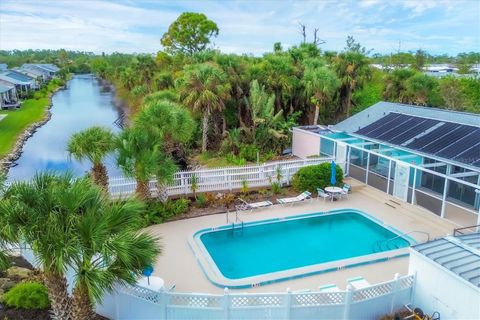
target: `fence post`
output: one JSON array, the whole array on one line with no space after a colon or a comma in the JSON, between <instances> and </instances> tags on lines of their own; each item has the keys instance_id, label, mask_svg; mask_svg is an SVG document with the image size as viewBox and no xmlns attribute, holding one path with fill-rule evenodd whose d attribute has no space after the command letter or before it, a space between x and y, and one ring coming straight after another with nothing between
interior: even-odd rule
<instances>
[{"instance_id":1,"label":"fence post","mask_svg":"<svg viewBox=\"0 0 480 320\"><path fill-rule=\"evenodd\" d=\"M288 320L290 319L291 309L291 302L292 294L290 288L287 288L286 290L285 303L285 307L284 305L285 311L285 319Z\"/></svg>"},{"instance_id":2,"label":"fence post","mask_svg":"<svg viewBox=\"0 0 480 320\"><path fill-rule=\"evenodd\" d=\"M223 303L223 307L224 315L223 319L229 320L229 316L230 302L229 291L227 287L226 286L224 290Z\"/></svg>"},{"instance_id":3,"label":"fence post","mask_svg":"<svg viewBox=\"0 0 480 320\"><path fill-rule=\"evenodd\" d=\"M169 303L169 292L168 292L163 289L162 289L159 294L160 294L160 319L167 319L168 315L167 314L167 307Z\"/></svg>"},{"instance_id":4,"label":"fence post","mask_svg":"<svg viewBox=\"0 0 480 320\"><path fill-rule=\"evenodd\" d=\"M354 289L352 285L350 284L348 284L346 288L346 291L344 305L344 312L343 319L346 320L350 319L350 308L353 298Z\"/></svg>"},{"instance_id":5,"label":"fence post","mask_svg":"<svg viewBox=\"0 0 480 320\"><path fill-rule=\"evenodd\" d=\"M390 313L393 313L395 306L395 304L399 289L399 273L395 273L394 277L394 281L392 287L392 297L391 302Z\"/></svg>"}]
</instances>

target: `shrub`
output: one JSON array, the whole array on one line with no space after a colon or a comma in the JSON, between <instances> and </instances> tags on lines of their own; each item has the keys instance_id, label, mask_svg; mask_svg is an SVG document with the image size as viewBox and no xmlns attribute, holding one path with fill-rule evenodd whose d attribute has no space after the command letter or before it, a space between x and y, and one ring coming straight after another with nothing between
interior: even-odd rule
<instances>
[{"instance_id":1,"label":"shrub","mask_svg":"<svg viewBox=\"0 0 480 320\"><path fill-rule=\"evenodd\" d=\"M208 192L210 193L205 193L205 204L208 206L212 206L216 204L218 200L216 194L214 193Z\"/></svg>"},{"instance_id":2,"label":"shrub","mask_svg":"<svg viewBox=\"0 0 480 320\"><path fill-rule=\"evenodd\" d=\"M252 161L252 162L257 160L257 152L259 151L257 147L254 145L242 145L240 148L239 157L247 160L248 161Z\"/></svg>"},{"instance_id":3,"label":"shrub","mask_svg":"<svg viewBox=\"0 0 480 320\"><path fill-rule=\"evenodd\" d=\"M280 194L281 192L282 187L281 186L279 182L271 182L271 189L274 195L275 194Z\"/></svg>"},{"instance_id":4,"label":"shrub","mask_svg":"<svg viewBox=\"0 0 480 320\"><path fill-rule=\"evenodd\" d=\"M316 192L317 188L324 188L330 185L331 169L331 163L324 163L317 165L304 167L297 171L294 176L292 181L292 185L295 190L299 192L308 191L312 193ZM343 182L343 172L341 168L336 164L336 177L337 185L341 185Z\"/></svg>"},{"instance_id":5,"label":"shrub","mask_svg":"<svg viewBox=\"0 0 480 320\"><path fill-rule=\"evenodd\" d=\"M190 201L186 199L180 199L176 200L170 200L165 203L155 202L151 202L147 204L147 210L144 216L144 225L146 226L154 224L158 224L163 222L173 217L183 213L187 211Z\"/></svg>"},{"instance_id":6,"label":"shrub","mask_svg":"<svg viewBox=\"0 0 480 320\"><path fill-rule=\"evenodd\" d=\"M202 208L207 206L207 203L205 194L198 194L197 197L196 201L197 205L197 206Z\"/></svg>"},{"instance_id":7,"label":"shrub","mask_svg":"<svg viewBox=\"0 0 480 320\"><path fill-rule=\"evenodd\" d=\"M23 283L19 283L16 285L6 293L4 294L3 299L6 305L10 307L20 308L25 309L45 309L49 308L50 304L46 287L43 284L35 282L27 282Z\"/></svg>"}]
</instances>

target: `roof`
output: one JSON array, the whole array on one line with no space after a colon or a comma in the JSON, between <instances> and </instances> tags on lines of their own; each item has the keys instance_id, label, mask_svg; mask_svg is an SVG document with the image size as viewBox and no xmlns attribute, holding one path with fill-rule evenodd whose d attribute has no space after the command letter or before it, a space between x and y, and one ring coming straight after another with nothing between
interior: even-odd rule
<instances>
[{"instance_id":1,"label":"roof","mask_svg":"<svg viewBox=\"0 0 480 320\"><path fill-rule=\"evenodd\" d=\"M21 73L24 74L32 75L36 77L40 77L44 75L44 72L40 70L32 68L24 69L26 68L19 68L14 71L16 71Z\"/></svg>"},{"instance_id":2,"label":"roof","mask_svg":"<svg viewBox=\"0 0 480 320\"><path fill-rule=\"evenodd\" d=\"M0 63L0 70L4 70L8 68L8 65L4 63Z\"/></svg>"},{"instance_id":3,"label":"roof","mask_svg":"<svg viewBox=\"0 0 480 320\"><path fill-rule=\"evenodd\" d=\"M412 246L413 250L418 252L435 263L450 271L479 288L480 288L480 233L473 233L455 237L448 237Z\"/></svg>"},{"instance_id":4,"label":"roof","mask_svg":"<svg viewBox=\"0 0 480 320\"><path fill-rule=\"evenodd\" d=\"M453 122L408 115L400 113L392 112L382 118L356 131L355 133L366 137L411 149L417 151L456 161L475 166L480 167L480 126L475 126L460 124Z\"/></svg>"},{"instance_id":5,"label":"roof","mask_svg":"<svg viewBox=\"0 0 480 320\"><path fill-rule=\"evenodd\" d=\"M13 70L7 70L4 74L10 77L21 81L30 82L35 79L34 78L29 76Z\"/></svg>"},{"instance_id":6,"label":"roof","mask_svg":"<svg viewBox=\"0 0 480 320\"><path fill-rule=\"evenodd\" d=\"M28 67L26 68L32 67L39 68L46 71L51 72L56 72L60 70L56 65L52 64L42 64L39 63L35 64L23 64L22 67Z\"/></svg>"},{"instance_id":7,"label":"roof","mask_svg":"<svg viewBox=\"0 0 480 320\"><path fill-rule=\"evenodd\" d=\"M0 74L0 79L11 83L17 85L23 85L30 84L29 81L20 80L9 75L4 74Z\"/></svg>"},{"instance_id":8,"label":"roof","mask_svg":"<svg viewBox=\"0 0 480 320\"><path fill-rule=\"evenodd\" d=\"M458 163L462 165L466 164L473 167L480 167L480 115L463 112L385 102L380 102L333 126L335 130L354 134L395 146L434 157Z\"/></svg>"},{"instance_id":9,"label":"roof","mask_svg":"<svg viewBox=\"0 0 480 320\"><path fill-rule=\"evenodd\" d=\"M8 91L14 88L12 87L14 86L8 86L1 83L0 84L0 93L3 93Z\"/></svg>"}]
</instances>

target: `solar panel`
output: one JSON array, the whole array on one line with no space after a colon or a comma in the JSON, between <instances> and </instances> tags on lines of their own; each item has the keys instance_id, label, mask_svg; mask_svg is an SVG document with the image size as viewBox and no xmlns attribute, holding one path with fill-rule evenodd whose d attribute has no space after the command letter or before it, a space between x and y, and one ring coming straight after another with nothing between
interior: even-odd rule
<instances>
[{"instance_id":1,"label":"solar panel","mask_svg":"<svg viewBox=\"0 0 480 320\"><path fill-rule=\"evenodd\" d=\"M357 131L356 133L360 134L365 135L378 128L387 124L391 121L399 117L399 113L389 113L388 115L384 117Z\"/></svg>"},{"instance_id":2,"label":"solar panel","mask_svg":"<svg viewBox=\"0 0 480 320\"><path fill-rule=\"evenodd\" d=\"M422 122L417 125L412 127L401 134L388 141L388 142L396 144L402 144L413 138L418 135L419 135L419 132L424 132L429 129L438 124L439 122L438 120L428 119L423 119L423 122Z\"/></svg>"},{"instance_id":3,"label":"solar panel","mask_svg":"<svg viewBox=\"0 0 480 320\"><path fill-rule=\"evenodd\" d=\"M479 143L472 147L465 146L465 151L461 153L454 158L454 160L462 162L469 164L475 164L479 162L480 158L480 143Z\"/></svg>"},{"instance_id":4,"label":"solar panel","mask_svg":"<svg viewBox=\"0 0 480 320\"><path fill-rule=\"evenodd\" d=\"M378 139L389 141L394 138L403 133L407 130L413 127L424 121L423 120L422 118L411 118L406 120L406 121L391 129L378 136Z\"/></svg>"},{"instance_id":5,"label":"solar panel","mask_svg":"<svg viewBox=\"0 0 480 320\"><path fill-rule=\"evenodd\" d=\"M477 129L461 138L447 147L436 153L436 155L447 158L453 158L465 151L468 147L480 142L480 128Z\"/></svg>"},{"instance_id":6,"label":"solar panel","mask_svg":"<svg viewBox=\"0 0 480 320\"><path fill-rule=\"evenodd\" d=\"M460 139L476 130L475 127L460 125L457 129L450 132L439 139L419 149L420 151L428 153L432 153L434 154L454 143Z\"/></svg>"},{"instance_id":7,"label":"solar panel","mask_svg":"<svg viewBox=\"0 0 480 320\"><path fill-rule=\"evenodd\" d=\"M418 150L423 147L433 142L443 136L449 133L453 130L458 128L461 125L450 123L446 123L434 130L414 140L410 143L405 146L407 147L416 150Z\"/></svg>"},{"instance_id":8,"label":"solar panel","mask_svg":"<svg viewBox=\"0 0 480 320\"><path fill-rule=\"evenodd\" d=\"M380 126L377 128L364 135L365 135L372 138L377 138L383 134L387 131L389 131L394 128L409 120L410 117L402 114L398 114L398 116L390 121L386 123L382 126Z\"/></svg>"}]
</instances>

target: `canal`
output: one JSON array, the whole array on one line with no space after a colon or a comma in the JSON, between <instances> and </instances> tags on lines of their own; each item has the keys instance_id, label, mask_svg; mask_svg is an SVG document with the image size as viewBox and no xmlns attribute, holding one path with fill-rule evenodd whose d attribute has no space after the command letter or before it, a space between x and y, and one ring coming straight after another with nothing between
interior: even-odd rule
<instances>
[{"instance_id":1,"label":"canal","mask_svg":"<svg viewBox=\"0 0 480 320\"><path fill-rule=\"evenodd\" d=\"M52 98L51 119L34 133L32 137L27 140L23 148L23 152L13 167L9 171L9 180L18 180L29 179L38 171L48 170L58 172L70 171L77 176L83 175L90 167L90 163L86 161L80 162L71 159L66 151L66 146L71 135L82 130L94 125L107 127L118 133L120 129L117 124L122 114L122 109L116 106L114 96L109 90L105 90L96 78L91 75L76 75L69 81L66 89L56 92ZM106 163L110 176L120 176L120 170L116 168L114 156L109 156Z\"/></svg>"}]
</instances>

